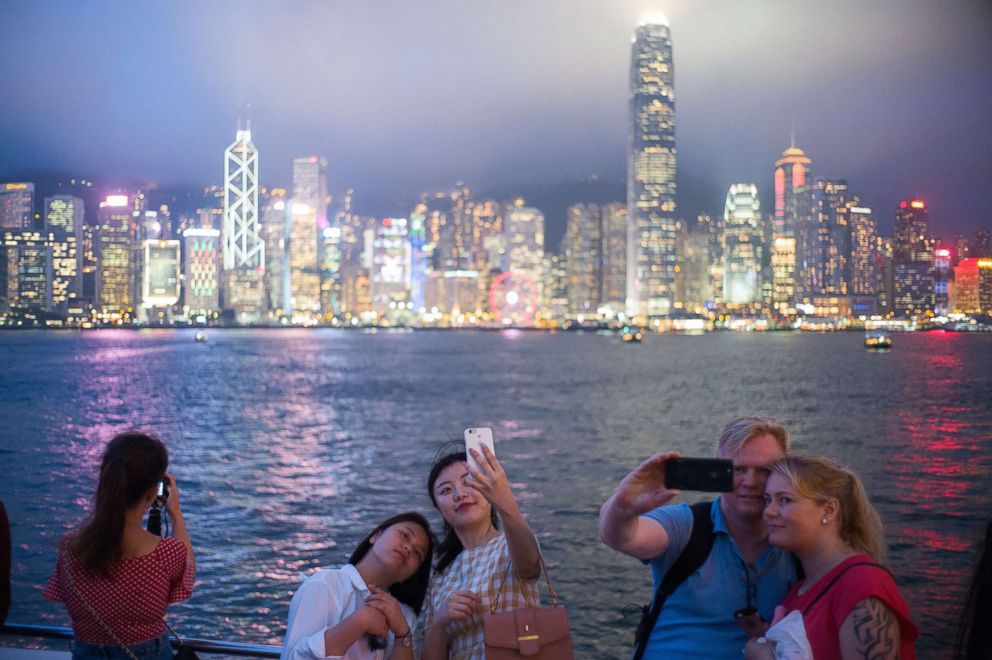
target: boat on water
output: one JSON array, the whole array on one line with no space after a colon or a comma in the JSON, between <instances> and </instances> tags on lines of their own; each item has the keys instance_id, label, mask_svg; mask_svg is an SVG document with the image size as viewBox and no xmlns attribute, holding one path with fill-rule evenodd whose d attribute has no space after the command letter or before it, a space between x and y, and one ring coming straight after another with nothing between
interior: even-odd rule
<instances>
[{"instance_id":1,"label":"boat on water","mask_svg":"<svg viewBox=\"0 0 992 660\"><path fill-rule=\"evenodd\" d=\"M889 332L878 330L867 331L865 335L864 343L865 349L889 349L892 345L892 336Z\"/></svg>"},{"instance_id":2,"label":"boat on water","mask_svg":"<svg viewBox=\"0 0 992 660\"><path fill-rule=\"evenodd\" d=\"M206 333L202 332L197 332L194 337L196 342L200 343L204 343L207 342L207 337Z\"/></svg>"},{"instance_id":3,"label":"boat on water","mask_svg":"<svg viewBox=\"0 0 992 660\"><path fill-rule=\"evenodd\" d=\"M633 343L640 342L643 338L643 334L640 328L633 326L623 326L619 334L622 342L627 343Z\"/></svg>"}]
</instances>

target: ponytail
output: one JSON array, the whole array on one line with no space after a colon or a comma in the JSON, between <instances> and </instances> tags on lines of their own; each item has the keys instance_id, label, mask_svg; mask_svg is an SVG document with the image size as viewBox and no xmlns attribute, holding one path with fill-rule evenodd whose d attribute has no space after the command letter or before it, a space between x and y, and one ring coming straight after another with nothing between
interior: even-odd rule
<instances>
[{"instance_id":1,"label":"ponytail","mask_svg":"<svg viewBox=\"0 0 992 660\"><path fill-rule=\"evenodd\" d=\"M121 560L123 555L123 536L127 510L136 505L154 484L163 479L168 463L168 453L163 443L153 436L138 432L126 432L117 436L108 444L102 459L99 480L91 512L78 531L65 539L64 547L74 555L82 568L95 575L106 575L113 563Z\"/></svg>"}]
</instances>

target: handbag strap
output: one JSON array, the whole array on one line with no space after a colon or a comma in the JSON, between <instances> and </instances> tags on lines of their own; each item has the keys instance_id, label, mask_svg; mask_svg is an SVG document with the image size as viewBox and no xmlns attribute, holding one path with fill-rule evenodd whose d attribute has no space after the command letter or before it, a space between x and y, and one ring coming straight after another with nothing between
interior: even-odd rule
<instances>
[{"instance_id":1,"label":"handbag strap","mask_svg":"<svg viewBox=\"0 0 992 660\"><path fill-rule=\"evenodd\" d=\"M554 607L559 607L559 600L551 582L550 575L543 558L543 553L539 553L539 562L542 572L545 577L549 593ZM499 588L494 595L490 604L490 609L491 613L496 613L501 595L505 587L506 581L512 566L512 560L508 562L507 567L503 574Z\"/></svg>"},{"instance_id":2,"label":"handbag strap","mask_svg":"<svg viewBox=\"0 0 992 660\"><path fill-rule=\"evenodd\" d=\"M802 613L805 617L813 607L840 579L848 570L860 566L869 566L881 569L887 573L893 580L895 579L889 569L882 565L874 562L857 562L848 565L829 582L804 609Z\"/></svg>"},{"instance_id":3,"label":"handbag strap","mask_svg":"<svg viewBox=\"0 0 992 660\"><path fill-rule=\"evenodd\" d=\"M134 654L117 636L113 631L99 616L78 590L71 575L71 570L68 566L64 566L63 574L66 578L71 590L90 615L111 639L124 650L131 660L139 660Z\"/></svg>"}]
</instances>

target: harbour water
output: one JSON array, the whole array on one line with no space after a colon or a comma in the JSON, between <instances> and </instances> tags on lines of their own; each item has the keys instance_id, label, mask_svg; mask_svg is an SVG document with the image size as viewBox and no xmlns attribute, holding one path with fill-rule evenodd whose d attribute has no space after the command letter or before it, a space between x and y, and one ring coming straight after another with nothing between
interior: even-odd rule
<instances>
[{"instance_id":1,"label":"harbour water","mask_svg":"<svg viewBox=\"0 0 992 660\"><path fill-rule=\"evenodd\" d=\"M721 423L740 413L775 415L792 431L795 448L832 456L860 472L886 525L892 567L921 630L920 657L942 657L952 642L957 609L972 566L975 545L992 513L988 476L992 468L992 334L901 333L890 352L866 353L859 333L652 335L635 346L598 334L458 331L404 333L321 330L231 330L210 332L208 342L196 343L193 331L121 331L0 333L0 494L10 514L14 544L12 621L67 625L64 608L41 597L59 538L85 514L103 445L117 432L131 428L151 429L168 443L198 559L198 582L193 600L174 607L173 624L186 635L280 644L290 597L306 572L343 561L370 526L401 509L431 510L423 482L436 447L468 426L493 426L499 455L550 562L555 586L567 604L577 650L582 658L626 658L635 621L620 616L625 605L650 599L649 573L638 562L610 551L597 540L597 510L626 471L655 451L676 447L686 455L709 456Z\"/></svg>"}]
</instances>

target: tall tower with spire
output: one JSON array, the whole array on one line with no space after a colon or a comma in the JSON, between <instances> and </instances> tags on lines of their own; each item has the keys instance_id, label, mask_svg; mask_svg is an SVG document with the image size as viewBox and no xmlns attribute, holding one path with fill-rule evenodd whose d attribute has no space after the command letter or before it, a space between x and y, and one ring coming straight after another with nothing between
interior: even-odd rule
<instances>
[{"instance_id":1,"label":"tall tower with spire","mask_svg":"<svg viewBox=\"0 0 992 660\"><path fill-rule=\"evenodd\" d=\"M258 153L251 140L250 119L245 129L237 128L235 141L225 150L224 222L223 262L225 271L240 268L264 268L264 245L259 232L258 195Z\"/></svg>"},{"instance_id":2,"label":"tall tower with spire","mask_svg":"<svg viewBox=\"0 0 992 660\"><path fill-rule=\"evenodd\" d=\"M637 318L669 314L674 303L677 266L677 228L675 216L676 177L675 104L671 34L666 18L660 15L645 19L637 29L632 44L630 78L630 137L627 174L627 268L626 305L628 315Z\"/></svg>"},{"instance_id":3,"label":"tall tower with spire","mask_svg":"<svg viewBox=\"0 0 992 660\"><path fill-rule=\"evenodd\" d=\"M773 186L774 196L773 240L771 254L773 277L773 304L781 313L789 314L794 311L794 304L808 288L799 275L806 271L810 250L808 224L810 212L809 195L811 181L810 166L812 161L795 143L795 132L793 128L790 138L790 146L775 163Z\"/></svg>"},{"instance_id":4,"label":"tall tower with spire","mask_svg":"<svg viewBox=\"0 0 992 660\"><path fill-rule=\"evenodd\" d=\"M258 194L258 152L251 140L250 119L243 130L239 124L234 143L225 150L225 166L223 237L223 249L222 308L232 314L235 323L256 323L260 321L265 305L263 279L265 267L264 243L260 234Z\"/></svg>"}]
</instances>

